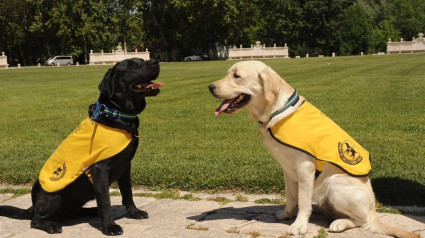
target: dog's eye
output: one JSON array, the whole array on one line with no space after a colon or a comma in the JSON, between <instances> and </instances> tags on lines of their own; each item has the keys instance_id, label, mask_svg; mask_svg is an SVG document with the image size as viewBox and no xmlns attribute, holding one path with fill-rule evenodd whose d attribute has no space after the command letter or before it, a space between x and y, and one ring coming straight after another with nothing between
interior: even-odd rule
<instances>
[{"instance_id":1,"label":"dog's eye","mask_svg":"<svg viewBox=\"0 0 425 238\"><path fill-rule=\"evenodd\" d=\"M234 76L233 74L234 78L240 78L240 76L235 73L234 72Z\"/></svg>"}]
</instances>

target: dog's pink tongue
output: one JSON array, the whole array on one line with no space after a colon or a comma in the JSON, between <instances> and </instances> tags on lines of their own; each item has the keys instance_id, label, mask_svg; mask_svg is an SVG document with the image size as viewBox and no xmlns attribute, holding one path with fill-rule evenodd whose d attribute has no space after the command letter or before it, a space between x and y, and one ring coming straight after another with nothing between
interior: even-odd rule
<instances>
[{"instance_id":1,"label":"dog's pink tongue","mask_svg":"<svg viewBox=\"0 0 425 238\"><path fill-rule=\"evenodd\" d=\"M153 83L146 86L148 88L158 88L163 86L165 84L161 83Z\"/></svg>"},{"instance_id":2,"label":"dog's pink tongue","mask_svg":"<svg viewBox=\"0 0 425 238\"><path fill-rule=\"evenodd\" d=\"M215 115L218 116L225 110L228 108L232 100L225 100L215 111Z\"/></svg>"}]
</instances>

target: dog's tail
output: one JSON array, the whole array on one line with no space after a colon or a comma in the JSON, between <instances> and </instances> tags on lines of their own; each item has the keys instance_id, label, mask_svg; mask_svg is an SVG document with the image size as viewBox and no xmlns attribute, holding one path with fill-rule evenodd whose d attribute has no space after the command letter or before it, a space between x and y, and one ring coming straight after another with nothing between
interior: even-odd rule
<instances>
[{"instance_id":1,"label":"dog's tail","mask_svg":"<svg viewBox=\"0 0 425 238\"><path fill-rule=\"evenodd\" d=\"M31 207L27 209L23 209L15 207L9 206L0 206L0 216L8 217L10 218L22 220L31 220L33 216L33 208L31 205Z\"/></svg>"},{"instance_id":2,"label":"dog's tail","mask_svg":"<svg viewBox=\"0 0 425 238\"><path fill-rule=\"evenodd\" d=\"M369 223L365 225L365 228L373 232L379 233L399 238L421 238L420 234L415 234L415 233L404 230L398 228L392 227L383 223L378 219L377 220L376 214L374 211L371 215L372 219Z\"/></svg>"}]
</instances>

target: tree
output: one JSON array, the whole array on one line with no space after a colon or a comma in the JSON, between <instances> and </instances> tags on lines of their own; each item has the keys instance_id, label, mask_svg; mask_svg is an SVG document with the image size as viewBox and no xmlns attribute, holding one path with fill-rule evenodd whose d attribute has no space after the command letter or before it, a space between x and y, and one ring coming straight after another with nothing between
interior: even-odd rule
<instances>
[{"instance_id":1,"label":"tree","mask_svg":"<svg viewBox=\"0 0 425 238\"><path fill-rule=\"evenodd\" d=\"M7 53L11 65L19 63L25 65L44 62L49 56L60 54L72 54L77 61L88 63L89 50L110 52L120 41L127 50L150 48L154 54L158 51L165 52L166 60L180 60L185 55L202 52L215 54L216 45L226 46L241 45L247 47L259 40L268 46L289 44L290 54L303 55L307 53L311 55L325 54L329 55L334 52L344 55L370 51L384 51L388 37L397 40L401 37L409 40L425 29L425 0L237 0L100 0L91 1L83 0L0 0L0 26L2 30L0 37L0 49Z\"/></svg>"},{"instance_id":2,"label":"tree","mask_svg":"<svg viewBox=\"0 0 425 238\"><path fill-rule=\"evenodd\" d=\"M344 55L358 54L361 52L367 52L369 48L370 43L372 34L372 25L370 24L368 16L366 14L358 4L354 4L348 8L344 14L340 23L338 32L339 40L339 54Z\"/></svg>"},{"instance_id":3,"label":"tree","mask_svg":"<svg viewBox=\"0 0 425 238\"><path fill-rule=\"evenodd\" d=\"M372 52L385 52L387 47L386 42L390 39L394 40L400 38L400 31L395 28L390 22L389 20L382 20L378 25L373 31L371 39L369 51Z\"/></svg>"},{"instance_id":4,"label":"tree","mask_svg":"<svg viewBox=\"0 0 425 238\"><path fill-rule=\"evenodd\" d=\"M401 35L404 39L410 39L415 36L420 32L424 31L425 27L425 0L392 0L390 7L391 22L394 26L394 27L400 31Z\"/></svg>"},{"instance_id":5,"label":"tree","mask_svg":"<svg viewBox=\"0 0 425 238\"><path fill-rule=\"evenodd\" d=\"M8 56L13 61L9 63L15 64L20 63L27 66L27 60L26 58L28 53L25 49L25 43L28 39L29 27L32 21L29 7L27 3L23 1L17 0L2 0L0 9L0 24L2 31L0 35L1 39L0 48L5 51Z\"/></svg>"}]
</instances>

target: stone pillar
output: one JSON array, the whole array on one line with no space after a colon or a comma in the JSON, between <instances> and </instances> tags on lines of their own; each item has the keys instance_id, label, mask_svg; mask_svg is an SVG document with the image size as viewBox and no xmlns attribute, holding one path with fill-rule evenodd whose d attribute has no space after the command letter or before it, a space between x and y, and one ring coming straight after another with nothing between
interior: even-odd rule
<instances>
[{"instance_id":1,"label":"stone pillar","mask_svg":"<svg viewBox=\"0 0 425 238\"><path fill-rule=\"evenodd\" d=\"M37 67L40 68L41 66L40 62L39 64L38 62Z\"/></svg>"},{"instance_id":2,"label":"stone pillar","mask_svg":"<svg viewBox=\"0 0 425 238\"><path fill-rule=\"evenodd\" d=\"M21 64L17 64L17 67L18 69L21 68Z\"/></svg>"},{"instance_id":3,"label":"stone pillar","mask_svg":"<svg viewBox=\"0 0 425 238\"><path fill-rule=\"evenodd\" d=\"M335 57L336 56L334 51L333 53L332 51L332 57Z\"/></svg>"},{"instance_id":4,"label":"stone pillar","mask_svg":"<svg viewBox=\"0 0 425 238\"><path fill-rule=\"evenodd\" d=\"M306 58L309 58L309 54L306 54Z\"/></svg>"},{"instance_id":5,"label":"stone pillar","mask_svg":"<svg viewBox=\"0 0 425 238\"><path fill-rule=\"evenodd\" d=\"M90 50L89 59L89 65L93 65L94 63L92 59L93 54L93 50Z\"/></svg>"},{"instance_id":6,"label":"stone pillar","mask_svg":"<svg viewBox=\"0 0 425 238\"><path fill-rule=\"evenodd\" d=\"M4 52L2 52L2 55L0 57L0 68L8 68L7 58Z\"/></svg>"}]
</instances>

